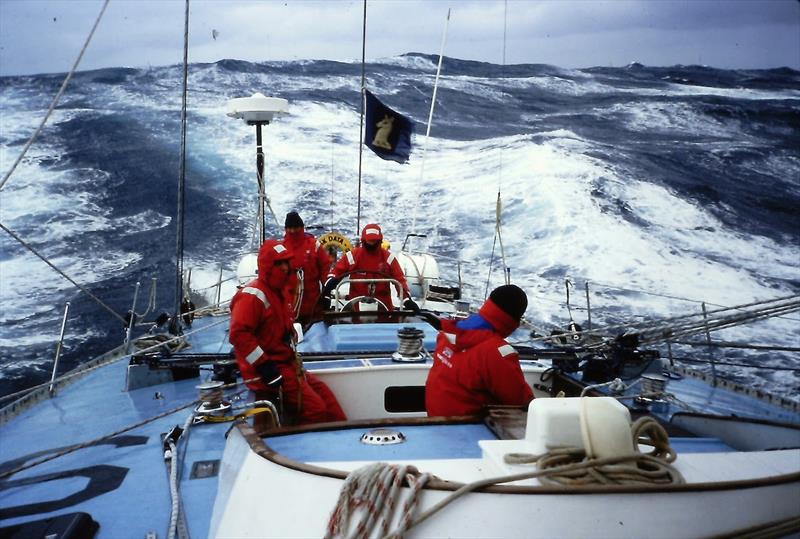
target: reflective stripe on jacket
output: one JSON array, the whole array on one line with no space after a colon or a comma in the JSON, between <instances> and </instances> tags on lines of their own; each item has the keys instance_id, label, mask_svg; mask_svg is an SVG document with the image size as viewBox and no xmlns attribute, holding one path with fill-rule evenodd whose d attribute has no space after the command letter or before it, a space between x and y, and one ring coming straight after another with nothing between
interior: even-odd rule
<instances>
[{"instance_id":1,"label":"reflective stripe on jacket","mask_svg":"<svg viewBox=\"0 0 800 539\"><path fill-rule=\"evenodd\" d=\"M255 279L237 292L231 302L231 316L229 342L233 345L238 365L244 380L257 379L247 383L249 388L255 390L267 389L260 379L255 367L265 361L287 362L294 359L294 352L291 346L292 325L293 321L289 304L284 300L283 296L270 289L261 280Z\"/></svg>"},{"instance_id":2,"label":"reflective stripe on jacket","mask_svg":"<svg viewBox=\"0 0 800 539\"><path fill-rule=\"evenodd\" d=\"M372 252L362 247L358 247L341 257L329 275L329 277L341 278L344 274L349 272L350 279L364 279L393 278L399 282L403 290L401 300L410 296L407 282L402 269L394 254L381 247ZM388 282L375 283L375 290L374 297L384 303L389 310L393 310L393 305L391 299L391 286ZM369 283L351 283L347 298L369 295Z\"/></svg>"},{"instance_id":3,"label":"reflective stripe on jacket","mask_svg":"<svg viewBox=\"0 0 800 539\"><path fill-rule=\"evenodd\" d=\"M525 380L519 362L519 356L512 346L493 330L481 329L460 329L454 321L443 320L441 330L438 335L433 365L429 373L426 384L426 409L429 416L471 415L478 413L487 405L525 405L533 399L533 391Z\"/></svg>"}]
</instances>

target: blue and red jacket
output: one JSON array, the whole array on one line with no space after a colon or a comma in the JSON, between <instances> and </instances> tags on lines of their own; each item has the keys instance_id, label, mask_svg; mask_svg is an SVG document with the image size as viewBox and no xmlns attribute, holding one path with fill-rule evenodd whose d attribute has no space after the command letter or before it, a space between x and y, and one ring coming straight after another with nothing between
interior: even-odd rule
<instances>
[{"instance_id":1,"label":"blue and red jacket","mask_svg":"<svg viewBox=\"0 0 800 539\"><path fill-rule=\"evenodd\" d=\"M437 341L433 365L426 381L426 409L429 416L475 415L488 405L527 405L533 398L532 389L525 380L520 366L518 352L504 339L518 327L519 322L500 309L489 299L477 314L463 321L443 320Z\"/></svg>"}]
</instances>

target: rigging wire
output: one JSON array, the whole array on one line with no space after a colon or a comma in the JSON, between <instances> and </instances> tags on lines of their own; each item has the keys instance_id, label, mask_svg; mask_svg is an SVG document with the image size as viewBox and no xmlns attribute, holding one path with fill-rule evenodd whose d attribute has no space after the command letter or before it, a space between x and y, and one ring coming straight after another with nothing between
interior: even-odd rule
<instances>
[{"instance_id":1,"label":"rigging wire","mask_svg":"<svg viewBox=\"0 0 800 539\"><path fill-rule=\"evenodd\" d=\"M672 359L691 363L710 364L718 366L732 366L755 369L775 371L783 371L796 372L800 373L800 367L789 367L773 366L757 365L734 362L724 362L698 359L678 356L672 356Z\"/></svg>"},{"instance_id":2,"label":"rigging wire","mask_svg":"<svg viewBox=\"0 0 800 539\"><path fill-rule=\"evenodd\" d=\"M334 202L335 188L334 184L335 176L334 168L335 150L335 143L334 139L335 135L331 134L331 178L330 201L330 215L329 230L334 230L334 217L335 213L334 210L335 206Z\"/></svg>"},{"instance_id":3,"label":"rigging wire","mask_svg":"<svg viewBox=\"0 0 800 539\"><path fill-rule=\"evenodd\" d=\"M76 71L87 48L101 20L110 0L105 0L90 32L76 60L71 69L65 78L59 90L53 100L45 116L36 130L27 142L19 155L0 183L0 191L3 187L14 172L21 161L44 127L59 101L73 75Z\"/></svg>"},{"instance_id":4,"label":"rigging wire","mask_svg":"<svg viewBox=\"0 0 800 539\"><path fill-rule=\"evenodd\" d=\"M756 345L747 343L743 343L723 341L709 342L687 341L672 341L672 344L703 347L725 348L740 349L759 351L772 351L795 352L800 352L800 347L791 347L764 345Z\"/></svg>"},{"instance_id":5,"label":"rigging wire","mask_svg":"<svg viewBox=\"0 0 800 539\"><path fill-rule=\"evenodd\" d=\"M176 284L174 310L174 320L178 320L184 295L183 271L184 267L184 236L185 214L185 191L186 157L187 107L188 81L188 50L189 28L189 0L185 0L185 13L183 59L183 80L182 89L181 124L180 163L178 185L176 250Z\"/></svg>"},{"instance_id":6,"label":"rigging wire","mask_svg":"<svg viewBox=\"0 0 800 539\"><path fill-rule=\"evenodd\" d=\"M484 300L488 297L491 278L493 268L495 249L499 239L499 241L504 270L504 276L505 284L510 284L510 268L507 267L501 235L501 220L502 206L501 197L502 175L502 150L499 154L498 181L498 185L497 198L495 210L495 231L491 253L484 296ZM507 29L507 0L504 0L504 22L501 75L502 77L505 68L506 60Z\"/></svg>"},{"instance_id":7,"label":"rigging wire","mask_svg":"<svg viewBox=\"0 0 800 539\"><path fill-rule=\"evenodd\" d=\"M710 316L694 323L695 327L693 334L704 332L707 325L709 330L723 329L766 318L773 317L789 312L800 310L800 295L791 295L772 299L759 301L707 311L706 315L713 315L733 311L744 311L743 314L730 315L716 319ZM661 338L652 338L648 343L671 340L687 335L675 331L688 329L691 318L705 317L703 313L691 313L685 315L649 320L635 326L628 324L619 324L587 330L567 333L567 335L585 336L590 335L601 336L610 332L622 330L628 335L648 331L648 336ZM526 342L546 341L554 339L552 335L532 338ZM598 343L594 345L588 345L587 348L594 348L607 345L605 343ZM668 325L669 322L688 321L683 325Z\"/></svg>"},{"instance_id":8,"label":"rigging wire","mask_svg":"<svg viewBox=\"0 0 800 539\"><path fill-rule=\"evenodd\" d=\"M362 49L361 74L361 108L360 121L359 144L358 184L357 207L357 224L355 233L356 237L360 234L361 206L362 176L363 147L364 143L364 126L365 104L365 60L366 40L367 6L367 0L363 0L363 5Z\"/></svg>"},{"instance_id":9,"label":"rigging wire","mask_svg":"<svg viewBox=\"0 0 800 539\"><path fill-rule=\"evenodd\" d=\"M16 234L0 222L0 227L19 243L30 251L68 281L85 293L97 303L111 314L127 325L128 321L122 316L83 286L78 283L57 267Z\"/></svg>"},{"instance_id":10,"label":"rigging wire","mask_svg":"<svg viewBox=\"0 0 800 539\"><path fill-rule=\"evenodd\" d=\"M90 367L80 367L70 372L64 374L51 381L46 382L9 394L0 397L0 402L16 399L18 397L22 397L39 389L50 386L52 383L59 384L75 377L82 376L107 365L129 358L131 354L123 354L116 358L110 360L104 361ZM189 336L206 330L224 323L229 323L227 318L212 323L204 327L196 329L186 333L181 336L176 336L136 351L137 355L159 350L170 344L179 342ZM201 311L206 308L202 308L195 311Z\"/></svg>"},{"instance_id":11,"label":"rigging wire","mask_svg":"<svg viewBox=\"0 0 800 539\"><path fill-rule=\"evenodd\" d=\"M445 26L443 33L433 91L429 113L425 137L423 140L420 159L420 177L419 181L416 185L416 200L420 198L420 190L424 179L425 161L427 146L429 140L439 81L443 60L448 27L452 10L448 8ZM420 204L414 204L414 210L412 218L411 232L415 232L417 216Z\"/></svg>"}]
</instances>

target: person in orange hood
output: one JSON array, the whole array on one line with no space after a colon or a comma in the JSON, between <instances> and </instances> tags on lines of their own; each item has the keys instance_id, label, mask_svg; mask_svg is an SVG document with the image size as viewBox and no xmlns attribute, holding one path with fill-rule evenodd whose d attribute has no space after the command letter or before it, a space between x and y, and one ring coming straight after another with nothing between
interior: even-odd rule
<instances>
[{"instance_id":1,"label":"person in orange hood","mask_svg":"<svg viewBox=\"0 0 800 539\"><path fill-rule=\"evenodd\" d=\"M320 310L318 304L321 286L324 282L331 267L331 259L324 247L320 245L312 234L305 232L304 223L298 212L293 211L286 214L285 225L285 234L283 243L292 253L292 264L293 270L302 270L302 283L298 282L295 272L291 275L289 280L290 298L297 302L298 294L303 293L297 312L297 321L306 326Z\"/></svg>"},{"instance_id":2,"label":"person in orange hood","mask_svg":"<svg viewBox=\"0 0 800 539\"><path fill-rule=\"evenodd\" d=\"M323 290L323 296L331 292L345 274L349 274L352 279L362 279L393 278L400 283L402 290L403 309L419 312L419 307L411 298L409 288L403 271L395 256L381 246L383 235L380 226L376 224L368 224L363 228L361 236L361 245L342 256L328 275L328 279ZM372 295L386 306L389 311L394 309L392 302L390 284L383 282L374 284L374 294L370 294L370 283L362 282L351 283L347 299L363 296Z\"/></svg>"},{"instance_id":3,"label":"person in orange hood","mask_svg":"<svg viewBox=\"0 0 800 539\"><path fill-rule=\"evenodd\" d=\"M258 277L237 291L231 302L230 340L243 378L250 389L260 398L277 384L282 383L284 408L296 419L298 424L345 420L345 415L331 390L312 374L304 372L294 349L295 336L291 306L285 294L291 268L292 253L282 244L275 240L266 240L259 251L257 262L258 268Z\"/></svg>"},{"instance_id":4,"label":"person in orange hood","mask_svg":"<svg viewBox=\"0 0 800 539\"><path fill-rule=\"evenodd\" d=\"M525 380L520 366L518 353L505 339L518 327L527 307L527 298L523 290L514 285L503 285L493 291L478 313L460 321L442 320L434 355L434 362L426 381L426 409L429 416L474 415L487 405L527 405L533 398L532 390Z\"/></svg>"}]
</instances>

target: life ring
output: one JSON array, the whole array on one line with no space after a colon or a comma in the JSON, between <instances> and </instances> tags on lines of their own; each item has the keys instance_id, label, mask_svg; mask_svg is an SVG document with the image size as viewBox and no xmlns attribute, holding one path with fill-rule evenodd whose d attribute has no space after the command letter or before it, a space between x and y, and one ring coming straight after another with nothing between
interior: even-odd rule
<instances>
[{"instance_id":1,"label":"life ring","mask_svg":"<svg viewBox=\"0 0 800 539\"><path fill-rule=\"evenodd\" d=\"M337 251L343 254L352 250L353 248L352 244L348 238L342 234L337 232L329 232L318 237L319 244L325 248L334 260L338 257L336 253Z\"/></svg>"}]
</instances>

